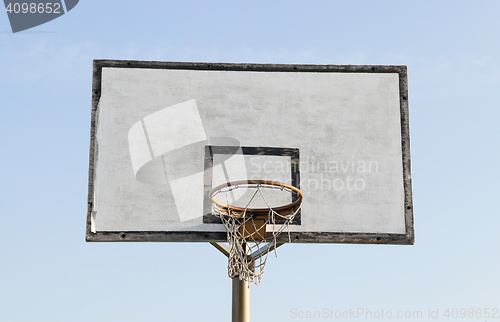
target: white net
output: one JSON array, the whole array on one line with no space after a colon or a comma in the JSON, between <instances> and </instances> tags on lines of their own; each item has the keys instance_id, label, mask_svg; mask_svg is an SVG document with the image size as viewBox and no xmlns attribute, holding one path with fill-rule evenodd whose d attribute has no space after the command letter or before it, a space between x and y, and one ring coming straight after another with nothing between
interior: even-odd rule
<instances>
[{"instance_id":1,"label":"white net","mask_svg":"<svg viewBox=\"0 0 500 322\"><path fill-rule=\"evenodd\" d=\"M232 278L238 276L240 280L251 281L258 285L261 280L270 250L274 250L276 255L277 237L287 229L290 243L290 233L289 226L301 208L302 196L299 190L284 184L274 182L268 183L264 181L245 181L235 183L229 183L222 188L218 187L211 192L213 214L220 218L227 230L227 239L230 247L228 266L228 275ZM238 201L232 201L231 194L237 189L249 189L253 192L243 206L231 206ZM293 202L284 206L275 206L270 203L273 193L277 190L288 194ZM260 203L266 206L259 208L253 208L249 206Z\"/></svg>"}]
</instances>

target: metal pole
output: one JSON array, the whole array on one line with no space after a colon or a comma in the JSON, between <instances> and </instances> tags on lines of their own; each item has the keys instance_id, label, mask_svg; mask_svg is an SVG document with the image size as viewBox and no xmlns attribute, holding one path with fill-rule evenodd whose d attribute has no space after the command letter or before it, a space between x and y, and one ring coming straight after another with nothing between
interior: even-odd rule
<instances>
[{"instance_id":1,"label":"metal pole","mask_svg":"<svg viewBox=\"0 0 500 322\"><path fill-rule=\"evenodd\" d=\"M237 276L232 279L232 322L251 322L251 317L250 310L251 296L250 281L241 281L238 276ZM211 242L211 244L226 256L229 257L230 251L229 247L222 243L218 242ZM254 258L249 266L253 269L254 262ZM282 246L279 243L276 247ZM247 247L246 243L244 247Z\"/></svg>"},{"instance_id":2,"label":"metal pole","mask_svg":"<svg viewBox=\"0 0 500 322\"><path fill-rule=\"evenodd\" d=\"M232 281L232 322L250 322L251 320L250 308L251 296L250 281L241 281L237 275Z\"/></svg>"}]
</instances>

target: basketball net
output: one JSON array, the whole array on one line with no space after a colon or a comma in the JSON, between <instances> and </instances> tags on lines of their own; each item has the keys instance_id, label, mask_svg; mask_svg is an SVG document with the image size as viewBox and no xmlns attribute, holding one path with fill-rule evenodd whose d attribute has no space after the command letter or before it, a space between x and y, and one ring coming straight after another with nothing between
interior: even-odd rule
<instances>
[{"instance_id":1,"label":"basketball net","mask_svg":"<svg viewBox=\"0 0 500 322\"><path fill-rule=\"evenodd\" d=\"M254 181L242 181L230 183L214 188L210 194L212 202L212 213L222 221L227 231L227 240L230 248L228 264L228 274L230 278L237 277L241 280L254 282L256 285L260 284L269 253L273 248L276 256L277 237L287 229L290 243L290 225L300 209L302 202L302 193L296 188L281 183L256 180ZM266 189L277 189L291 193L296 200L289 205L272 208L265 196ZM243 187L256 190L244 208L229 205L229 192ZM261 198L268 207L255 209L248 206L257 198ZM218 194L225 194L226 204L216 202L214 198Z\"/></svg>"}]
</instances>

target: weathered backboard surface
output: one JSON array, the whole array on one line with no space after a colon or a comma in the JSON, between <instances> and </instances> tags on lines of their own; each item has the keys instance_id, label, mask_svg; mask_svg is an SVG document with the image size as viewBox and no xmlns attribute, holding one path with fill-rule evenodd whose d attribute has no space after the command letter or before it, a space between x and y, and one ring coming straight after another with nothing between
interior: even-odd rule
<instances>
[{"instance_id":1,"label":"weathered backboard surface","mask_svg":"<svg viewBox=\"0 0 500 322\"><path fill-rule=\"evenodd\" d=\"M407 78L406 66L267 65L154 62L95 60L94 64L87 231L87 241L226 241L225 227L211 214L208 192L214 187L225 182L249 179L263 179L283 182L300 188L304 195L301 213L295 218L290 230L292 242L379 243L412 244L414 240L411 186ZM279 237L287 242L288 233ZM288 200L274 200L282 204Z\"/></svg>"}]
</instances>

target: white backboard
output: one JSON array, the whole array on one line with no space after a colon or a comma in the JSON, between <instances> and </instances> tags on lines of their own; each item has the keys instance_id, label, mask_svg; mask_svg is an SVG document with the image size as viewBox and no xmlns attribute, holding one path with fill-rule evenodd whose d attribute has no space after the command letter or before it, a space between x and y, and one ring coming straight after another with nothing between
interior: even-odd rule
<instances>
[{"instance_id":1,"label":"white backboard","mask_svg":"<svg viewBox=\"0 0 500 322\"><path fill-rule=\"evenodd\" d=\"M271 65L146 62L95 60L94 71L87 241L226 241L225 229L211 213L208 192L215 186L224 182L249 179L262 179L284 182L300 188L304 195L301 212L290 228L293 242L327 242L412 244L414 238L411 187L406 66Z\"/></svg>"}]
</instances>

